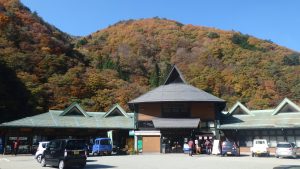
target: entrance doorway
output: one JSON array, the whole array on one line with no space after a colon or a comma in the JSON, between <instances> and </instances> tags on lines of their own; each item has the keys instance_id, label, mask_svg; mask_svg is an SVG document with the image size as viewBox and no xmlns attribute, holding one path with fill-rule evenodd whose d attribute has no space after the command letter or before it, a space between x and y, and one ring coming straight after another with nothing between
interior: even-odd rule
<instances>
[{"instance_id":1,"label":"entrance doorway","mask_svg":"<svg viewBox=\"0 0 300 169\"><path fill-rule=\"evenodd\" d=\"M169 130L161 130L162 136L162 152L167 153L182 153L184 152L183 147L184 149L184 144L188 144L187 143L190 138L194 139L193 129L188 130L184 129L171 129Z\"/></svg>"},{"instance_id":2,"label":"entrance doorway","mask_svg":"<svg viewBox=\"0 0 300 169\"><path fill-rule=\"evenodd\" d=\"M204 154L208 154L211 153L212 149L212 146L214 141L214 137L213 133L199 133L195 135L195 139L196 149L197 152L196 153Z\"/></svg>"}]
</instances>

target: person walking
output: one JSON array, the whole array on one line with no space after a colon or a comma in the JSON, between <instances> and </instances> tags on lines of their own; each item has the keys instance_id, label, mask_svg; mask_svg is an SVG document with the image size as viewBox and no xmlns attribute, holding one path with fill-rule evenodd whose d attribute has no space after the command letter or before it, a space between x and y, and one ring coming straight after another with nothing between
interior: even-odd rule
<instances>
[{"instance_id":1,"label":"person walking","mask_svg":"<svg viewBox=\"0 0 300 169\"><path fill-rule=\"evenodd\" d=\"M193 155L193 151L194 143L192 139L190 139L189 143L188 141L189 149L189 156L192 156Z\"/></svg>"},{"instance_id":2,"label":"person walking","mask_svg":"<svg viewBox=\"0 0 300 169\"><path fill-rule=\"evenodd\" d=\"M206 155L207 153L209 155L211 151L211 147L210 149L211 146L210 141L207 139L204 144L205 144L206 151Z\"/></svg>"},{"instance_id":3,"label":"person walking","mask_svg":"<svg viewBox=\"0 0 300 169\"><path fill-rule=\"evenodd\" d=\"M17 140L16 142L15 140L13 146L14 152L15 157L18 153L19 145L19 141Z\"/></svg>"}]
</instances>

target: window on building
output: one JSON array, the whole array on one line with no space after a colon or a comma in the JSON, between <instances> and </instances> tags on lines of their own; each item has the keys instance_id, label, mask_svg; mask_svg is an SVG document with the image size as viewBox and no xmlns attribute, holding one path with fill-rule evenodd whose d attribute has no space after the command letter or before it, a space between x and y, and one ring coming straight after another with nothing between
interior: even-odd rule
<instances>
[{"instance_id":1,"label":"window on building","mask_svg":"<svg viewBox=\"0 0 300 169\"><path fill-rule=\"evenodd\" d=\"M277 145L277 143L276 136L270 136L270 140L269 144L270 142L270 147L276 147Z\"/></svg>"},{"instance_id":2,"label":"window on building","mask_svg":"<svg viewBox=\"0 0 300 169\"><path fill-rule=\"evenodd\" d=\"M283 135L283 134L282 130L276 130L276 134L279 135Z\"/></svg>"},{"instance_id":3,"label":"window on building","mask_svg":"<svg viewBox=\"0 0 300 169\"><path fill-rule=\"evenodd\" d=\"M262 135L268 135L268 131L267 130L263 130L262 133Z\"/></svg>"},{"instance_id":4,"label":"window on building","mask_svg":"<svg viewBox=\"0 0 300 169\"><path fill-rule=\"evenodd\" d=\"M253 135L253 131L251 130L249 130L245 133L248 135Z\"/></svg>"},{"instance_id":5,"label":"window on building","mask_svg":"<svg viewBox=\"0 0 300 169\"><path fill-rule=\"evenodd\" d=\"M115 109L108 115L107 116L107 117L112 116L110 117L119 116L124 116L122 112L118 109L117 108Z\"/></svg>"},{"instance_id":6,"label":"window on building","mask_svg":"<svg viewBox=\"0 0 300 169\"><path fill-rule=\"evenodd\" d=\"M266 139L268 144L270 142L270 140L269 136L262 136L262 139Z\"/></svg>"},{"instance_id":7,"label":"window on building","mask_svg":"<svg viewBox=\"0 0 300 169\"><path fill-rule=\"evenodd\" d=\"M236 108L232 113L232 114L237 115L248 115L248 114L244 109L243 110L240 106Z\"/></svg>"},{"instance_id":8,"label":"window on building","mask_svg":"<svg viewBox=\"0 0 300 169\"><path fill-rule=\"evenodd\" d=\"M138 127L141 128L154 128L154 125L152 121L138 121Z\"/></svg>"},{"instance_id":9,"label":"window on building","mask_svg":"<svg viewBox=\"0 0 300 169\"><path fill-rule=\"evenodd\" d=\"M290 113L299 112L295 109L296 108L290 105L290 104L286 103L279 111L279 113Z\"/></svg>"},{"instance_id":10,"label":"window on building","mask_svg":"<svg viewBox=\"0 0 300 169\"><path fill-rule=\"evenodd\" d=\"M84 116L84 115L77 107L73 107L72 109L65 114L65 116Z\"/></svg>"},{"instance_id":11,"label":"window on building","mask_svg":"<svg viewBox=\"0 0 300 169\"><path fill-rule=\"evenodd\" d=\"M287 141L292 143L296 143L295 138L294 136L287 136Z\"/></svg>"},{"instance_id":12,"label":"window on building","mask_svg":"<svg viewBox=\"0 0 300 169\"><path fill-rule=\"evenodd\" d=\"M247 138L246 136L245 142L247 147L252 147L253 143L253 139L252 136L248 136Z\"/></svg>"},{"instance_id":13,"label":"window on building","mask_svg":"<svg viewBox=\"0 0 300 169\"><path fill-rule=\"evenodd\" d=\"M288 130L286 131L287 135L293 135L294 131L293 133L293 130Z\"/></svg>"},{"instance_id":14,"label":"window on building","mask_svg":"<svg viewBox=\"0 0 300 169\"><path fill-rule=\"evenodd\" d=\"M269 133L271 135L276 135L276 134L275 130L270 130Z\"/></svg>"},{"instance_id":15,"label":"window on building","mask_svg":"<svg viewBox=\"0 0 300 169\"><path fill-rule=\"evenodd\" d=\"M246 141L245 137L241 136L243 137L240 137L239 142L239 146L243 146L242 147L246 146Z\"/></svg>"},{"instance_id":16,"label":"window on building","mask_svg":"<svg viewBox=\"0 0 300 169\"><path fill-rule=\"evenodd\" d=\"M295 130L295 134L297 135L300 135L300 130Z\"/></svg>"},{"instance_id":17,"label":"window on building","mask_svg":"<svg viewBox=\"0 0 300 169\"><path fill-rule=\"evenodd\" d=\"M284 136L277 136L277 142L284 142Z\"/></svg>"},{"instance_id":18,"label":"window on building","mask_svg":"<svg viewBox=\"0 0 300 169\"><path fill-rule=\"evenodd\" d=\"M298 147L300 147L300 136L296 136L295 139L297 148Z\"/></svg>"},{"instance_id":19,"label":"window on building","mask_svg":"<svg viewBox=\"0 0 300 169\"><path fill-rule=\"evenodd\" d=\"M167 118L185 118L190 117L190 108L188 103L164 103L162 109L162 117Z\"/></svg>"}]
</instances>

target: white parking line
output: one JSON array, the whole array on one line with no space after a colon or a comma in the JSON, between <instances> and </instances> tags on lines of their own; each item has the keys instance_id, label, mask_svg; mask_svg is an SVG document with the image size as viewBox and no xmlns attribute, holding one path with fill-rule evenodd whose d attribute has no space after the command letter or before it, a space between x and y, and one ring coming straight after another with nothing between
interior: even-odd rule
<instances>
[{"instance_id":1,"label":"white parking line","mask_svg":"<svg viewBox=\"0 0 300 169\"><path fill-rule=\"evenodd\" d=\"M6 158L0 158L0 161L3 161L10 162L10 160Z\"/></svg>"}]
</instances>

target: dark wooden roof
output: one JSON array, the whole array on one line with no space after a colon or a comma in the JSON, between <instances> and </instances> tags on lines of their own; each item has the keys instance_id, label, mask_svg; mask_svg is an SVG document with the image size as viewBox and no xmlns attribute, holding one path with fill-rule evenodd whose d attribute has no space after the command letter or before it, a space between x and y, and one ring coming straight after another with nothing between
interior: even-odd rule
<instances>
[{"instance_id":1,"label":"dark wooden roof","mask_svg":"<svg viewBox=\"0 0 300 169\"><path fill-rule=\"evenodd\" d=\"M180 102L184 101L203 102L225 102L225 101L217 97L202 90L187 84L186 83L181 73L175 65L170 72L164 84L144 94L137 98L130 101L129 104L139 103L154 102Z\"/></svg>"}]
</instances>

